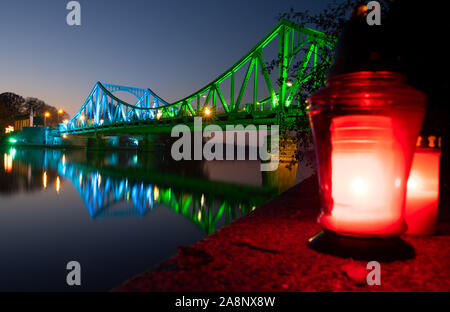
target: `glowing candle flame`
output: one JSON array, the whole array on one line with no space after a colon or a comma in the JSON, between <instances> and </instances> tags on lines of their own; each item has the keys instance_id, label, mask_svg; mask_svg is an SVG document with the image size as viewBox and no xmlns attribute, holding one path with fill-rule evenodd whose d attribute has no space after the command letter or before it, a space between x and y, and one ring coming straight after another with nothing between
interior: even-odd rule
<instances>
[{"instance_id":1,"label":"glowing candle flame","mask_svg":"<svg viewBox=\"0 0 450 312\"><path fill-rule=\"evenodd\" d=\"M331 126L332 160L332 189L333 207L330 217L325 221L338 231L342 228L353 230L357 232L369 229L376 231L383 228L384 224L393 223L401 219L401 212L394 213L392 198L393 186L401 182L398 177L394 179L391 162L392 156L391 144L392 137L390 121L389 117L369 116L345 116L334 119Z\"/></svg>"},{"instance_id":2,"label":"glowing candle flame","mask_svg":"<svg viewBox=\"0 0 450 312\"><path fill-rule=\"evenodd\" d=\"M407 185L407 190L410 191L415 191L419 189L420 189L420 177L417 175L413 173L412 172L408 180Z\"/></svg>"},{"instance_id":3,"label":"glowing candle flame","mask_svg":"<svg viewBox=\"0 0 450 312\"><path fill-rule=\"evenodd\" d=\"M351 183L351 189L354 195L355 194L357 196L362 196L366 195L368 191L368 187L367 182L363 179L359 177L355 177Z\"/></svg>"}]
</instances>

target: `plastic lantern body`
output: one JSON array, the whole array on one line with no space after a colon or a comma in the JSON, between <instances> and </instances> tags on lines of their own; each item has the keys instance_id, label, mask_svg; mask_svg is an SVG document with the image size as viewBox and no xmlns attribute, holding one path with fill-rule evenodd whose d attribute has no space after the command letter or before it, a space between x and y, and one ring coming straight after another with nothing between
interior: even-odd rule
<instances>
[{"instance_id":1,"label":"plastic lantern body","mask_svg":"<svg viewBox=\"0 0 450 312\"><path fill-rule=\"evenodd\" d=\"M430 235L435 233L438 212L439 190L440 148L424 148L418 147L413 158L412 166L407 185L406 207L405 216L408 228L406 233L414 235Z\"/></svg>"},{"instance_id":2,"label":"plastic lantern body","mask_svg":"<svg viewBox=\"0 0 450 312\"><path fill-rule=\"evenodd\" d=\"M323 228L341 235L367 237L387 237L396 236L407 230L404 218L404 209L406 185L416 141L424 118L426 97L423 93L407 85L402 75L385 71L362 71L337 75L329 78L326 88L313 95L310 100L309 116L314 138L320 183L321 199L321 213L318 220Z\"/></svg>"}]
</instances>

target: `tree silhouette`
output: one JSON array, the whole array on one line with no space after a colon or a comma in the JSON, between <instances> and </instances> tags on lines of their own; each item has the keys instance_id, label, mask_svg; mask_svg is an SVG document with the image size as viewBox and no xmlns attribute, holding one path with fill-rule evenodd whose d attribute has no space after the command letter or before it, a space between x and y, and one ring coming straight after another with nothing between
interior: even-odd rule
<instances>
[{"instance_id":1,"label":"tree silhouette","mask_svg":"<svg viewBox=\"0 0 450 312\"><path fill-rule=\"evenodd\" d=\"M37 98L29 97L25 99L21 96L11 92L8 92L0 94L0 135L4 135L4 129L8 126L14 124L14 120L20 115L29 114L32 108L35 117L37 117L43 120L45 112L51 113L50 115L46 120L46 126L56 126L65 119L68 118L68 114L64 112L58 116L58 109Z\"/></svg>"}]
</instances>

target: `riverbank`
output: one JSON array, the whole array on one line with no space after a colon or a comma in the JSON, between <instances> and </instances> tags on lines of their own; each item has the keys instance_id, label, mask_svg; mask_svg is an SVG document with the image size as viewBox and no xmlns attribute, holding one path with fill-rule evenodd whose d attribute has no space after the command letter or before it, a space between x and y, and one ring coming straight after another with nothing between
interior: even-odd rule
<instances>
[{"instance_id":1,"label":"riverbank","mask_svg":"<svg viewBox=\"0 0 450 312\"><path fill-rule=\"evenodd\" d=\"M149 271L134 277L113 290L116 291L293 291L450 291L450 268L447 263L450 256L450 219L441 219L438 225L438 234L425 237L404 236L401 238L415 248L416 258L381 264L381 286L368 286L365 282L367 262L321 254L306 247L307 240L321 230L316 221L319 204L316 177L313 176L257 209L190 247L178 247L178 254Z\"/></svg>"}]
</instances>

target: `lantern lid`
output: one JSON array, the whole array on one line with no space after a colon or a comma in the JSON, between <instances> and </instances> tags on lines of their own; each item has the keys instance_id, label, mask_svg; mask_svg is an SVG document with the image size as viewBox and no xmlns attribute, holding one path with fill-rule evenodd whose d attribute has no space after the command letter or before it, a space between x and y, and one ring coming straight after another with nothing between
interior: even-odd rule
<instances>
[{"instance_id":1,"label":"lantern lid","mask_svg":"<svg viewBox=\"0 0 450 312\"><path fill-rule=\"evenodd\" d=\"M430 151L440 151L441 149L442 139L443 138L432 135L431 135L427 137L425 136L419 136L417 139L416 146L416 150L425 151L423 152Z\"/></svg>"},{"instance_id":2,"label":"lantern lid","mask_svg":"<svg viewBox=\"0 0 450 312\"><path fill-rule=\"evenodd\" d=\"M329 73L328 77L346 73L364 71L383 71L402 72L401 67L401 58L395 47L394 33L392 28L385 24L384 21L379 25L369 25L367 21L367 6L361 4L353 11L351 19L345 25L337 43L334 61Z\"/></svg>"}]
</instances>

